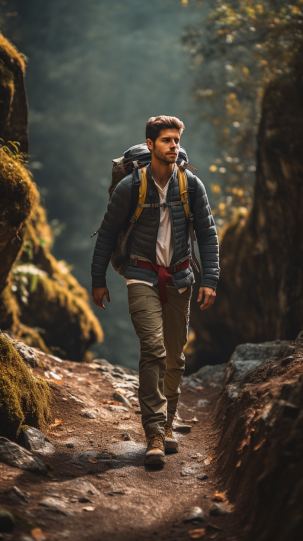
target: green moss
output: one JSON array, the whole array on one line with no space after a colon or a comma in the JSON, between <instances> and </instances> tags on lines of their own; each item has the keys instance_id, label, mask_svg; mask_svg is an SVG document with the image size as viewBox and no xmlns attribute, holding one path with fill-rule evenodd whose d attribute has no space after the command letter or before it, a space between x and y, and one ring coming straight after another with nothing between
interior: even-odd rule
<instances>
[{"instance_id":1,"label":"green moss","mask_svg":"<svg viewBox=\"0 0 303 541\"><path fill-rule=\"evenodd\" d=\"M51 394L48 385L42 378L34 376L23 361L19 354L15 349L10 341L3 336L0 336L0 435L13 439L17 436L20 431L21 425L25 423L38 428L50 421L50 408Z\"/></svg>"},{"instance_id":2,"label":"green moss","mask_svg":"<svg viewBox=\"0 0 303 541\"><path fill-rule=\"evenodd\" d=\"M25 63L26 57L18 51L14 45L12 45L0 32L0 48L9 58L10 59L16 62L21 68L24 74L25 70Z\"/></svg>"}]
</instances>

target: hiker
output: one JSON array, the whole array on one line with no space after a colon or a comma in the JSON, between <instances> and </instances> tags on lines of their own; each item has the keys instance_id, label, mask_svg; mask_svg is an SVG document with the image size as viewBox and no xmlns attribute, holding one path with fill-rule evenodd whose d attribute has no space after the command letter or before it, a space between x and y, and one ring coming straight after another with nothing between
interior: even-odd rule
<instances>
[{"instance_id":1,"label":"hiker","mask_svg":"<svg viewBox=\"0 0 303 541\"><path fill-rule=\"evenodd\" d=\"M165 452L177 452L178 443L172 433L172 425L177 408L180 391L180 385L185 366L184 347L187 341L190 305L194 280L193 265L199 267L194 252L194 230L196 234L203 274L197 300L202 311L209 308L215 300L217 282L219 278L218 241L217 233L204 185L188 168L186 151L180 145L180 138L185 126L178 118L166 116L151 117L146 124L146 144L133 147L125 153L123 159L114 160L114 167L123 178L116 182L105 216L99 229L92 262L92 297L95 304L104 310L103 298L110 302L109 292L106 286L106 271L111 258L115 269L126 278L128 293L129 311L141 348L139 367L139 398L143 426L147 441L145 464L160 465L165 463Z\"/></svg>"}]
</instances>

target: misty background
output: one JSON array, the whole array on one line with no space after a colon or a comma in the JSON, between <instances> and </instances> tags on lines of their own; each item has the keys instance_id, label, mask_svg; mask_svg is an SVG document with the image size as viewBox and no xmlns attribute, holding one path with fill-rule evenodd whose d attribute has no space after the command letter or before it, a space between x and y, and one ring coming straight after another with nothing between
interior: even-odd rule
<instances>
[{"instance_id":1,"label":"misty background","mask_svg":"<svg viewBox=\"0 0 303 541\"><path fill-rule=\"evenodd\" d=\"M192 95L193 78L195 67L189 60L189 52L184 50L181 41L182 32L189 25L195 24L207 11L207 3L190 1L187 7L179 0L154 0L150 3L139 0L116 1L52 0L46 3L36 0L0 1L2 31L28 58L26 83L29 105L30 166L47 210L49 220L57 237L52 251L56 258L65 260L73 269L73 273L82 285L91 291L90 266L96 237L89 236L99 227L108 203L108 192L111 176L112 159L121 156L128 147L144 141L145 123L149 117L163 114L176 116L182 119L186 127L181 143L188 151L190 163L198 169L198 175L205 184L211 201L209 186L209 165L217 153L216 142L210 126L199 122L198 110ZM139 357L139 343L132 326L128 310L126 281L117 275L110 265L107 278L111 299L104 312L94 307L105 334L104 342L92 347L93 351L111 362L137 368Z\"/></svg>"}]
</instances>

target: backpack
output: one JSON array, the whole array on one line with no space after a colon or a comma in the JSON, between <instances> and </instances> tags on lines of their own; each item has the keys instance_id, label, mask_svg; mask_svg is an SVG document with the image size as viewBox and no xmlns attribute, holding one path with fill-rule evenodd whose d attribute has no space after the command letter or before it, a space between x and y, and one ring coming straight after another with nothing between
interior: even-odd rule
<instances>
[{"instance_id":1,"label":"backpack","mask_svg":"<svg viewBox=\"0 0 303 541\"><path fill-rule=\"evenodd\" d=\"M132 174L132 183L131 204L129 217L125 225L120 231L115 248L111 256L111 263L115 271L119 274L123 276L124 265L129 257L128 243L130 235L136 223L144 208L151 206L145 203L147 188L146 166L151 162L151 154L146 142L132 147L125 152L123 156L117 159L113 159L112 180L109 190L109 199L111 199L112 194L118 183L129 174ZM182 204L187 218L189 221L189 229L191 240L192 254L191 256L192 262L198 272L200 272L200 266L195 254L194 247L195 234L194 234L192 209L196 198L197 184L195 176L188 171L186 175L184 170L192 166L188 166L188 159L187 154L184 148L180 147L177 160L180 197L180 201L173 202L172 205L178 205ZM92 234L91 238L99 232L100 226L97 231ZM164 204L155 204L156 208Z\"/></svg>"}]
</instances>

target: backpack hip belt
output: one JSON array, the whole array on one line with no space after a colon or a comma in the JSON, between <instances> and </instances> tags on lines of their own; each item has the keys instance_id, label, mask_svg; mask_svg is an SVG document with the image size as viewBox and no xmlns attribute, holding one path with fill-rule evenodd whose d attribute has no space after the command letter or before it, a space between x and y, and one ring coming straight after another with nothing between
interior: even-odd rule
<instances>
[{"instance_id":1,"label":"backpack hip belt","mask_svg":"<svg viewBox=\"0 0 303 541\"><path fill-rule=\"evenodd\" d=\"M166 283L172 283L172 275L168 272L176 272L182 270L184 270L190 266L190 258L183 262L166 268L156 264L143 260L137 259L136 264L137 267L149 270L153 270L158 273L158 280L159 286L160 300L162 305L168 303L168 300L166 287Z\"/></svg>"}]
</instances>

